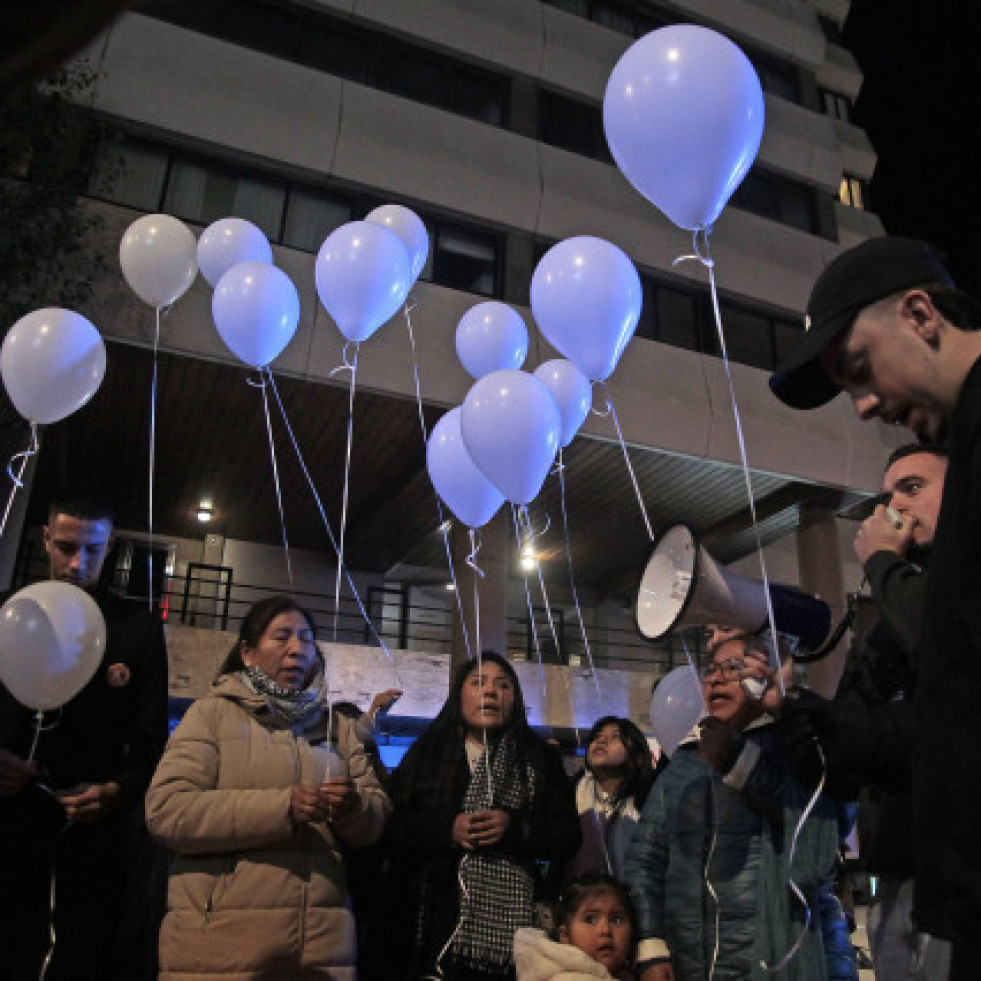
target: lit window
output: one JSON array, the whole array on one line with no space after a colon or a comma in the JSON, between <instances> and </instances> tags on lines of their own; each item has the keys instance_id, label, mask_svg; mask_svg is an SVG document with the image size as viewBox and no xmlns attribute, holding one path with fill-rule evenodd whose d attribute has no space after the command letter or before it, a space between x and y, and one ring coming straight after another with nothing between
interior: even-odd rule
<instances>
[{"instance_id":1,"label":"lit window","mask_svg":"<svg viewBox=\"0 0 981 981\"><path fill-rule=\"evenodd\" d=\"M839 201L844 205L864 210L865 194L864 184L859 178L845 174L841 181L839 191Z\"/></svg>"}]
</instances>

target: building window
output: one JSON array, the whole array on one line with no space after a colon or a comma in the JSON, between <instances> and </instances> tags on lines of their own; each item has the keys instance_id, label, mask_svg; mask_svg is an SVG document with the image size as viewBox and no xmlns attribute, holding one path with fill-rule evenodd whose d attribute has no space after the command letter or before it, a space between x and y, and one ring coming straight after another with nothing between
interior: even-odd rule
<instances>
[{"instance_id":1,"label":"building window","mask_svg":"<svg viewBox=\"0 0 981 981\"><path fill-rule=\"evenodd\" d=\"M601 108L577 101L542 89L539 118L540 122L539 138L544 143L611 164L614 162L605 137Z\"/></svg>"},{"instance_id":2,"label":"building window","mask_svg":"<svg viewBox=\"0 0 981 981\"><path fill-rule=\"evenodd\" d=\"M147 212L157 211L160 207L170 161L169 154L156 147L124 141L116 138L107 138L100 145L88 190L90 196Z\"/></svg>"},{"instance_id":3,"label":"building window","mask_svg":"<svg viewBox=\"0 0 981 981\"><path fill-rule=\"evenodd\" d=\"M272 242L280 240L286 193L284 187L273 182L221 170L213 165L177 160L172 166L163 203L164 212L207 226L222 217L231 216L247 219L259 227Z\"/></svg>"},{"instance_id":4,"label":"building window","mask_svg":"<svg viewBox=\"0 0 981 981\"><path fill-rule=\"evenodd\" d=\"M162 211L203 226L226 216L247 218L261 228L271 242L315 253L333 230L350 221L362 218L382 202L376 197L348 194L322 187L289 182L277 176L236 170L231 164L170 147L134 140L119 134L104 141L88 184L89 196L147 212ZM503 240L498 234L420 214L428 229L432 249L420 278L448 287L489 297L500 297L502 288Z\"/></svg>"},{"instance_id":5,"label":"building window","mask_svg":"<svg viewBox=\"0 0 981 981\"><path fill-rule=\"evenodd\" d=\"M250 0L147 0L138 8L141 13L256 50L500 127L506 124L507 79L503 75L478 68L388 35L363 29L320 12L282 3Z\"/></svg>"},{"instance_id":6,"label":"building window","mask_svg":"<svg viewBox=\"0 0 981 981\"><path fill-rule=\"evenodd\" d=\"M340 226L353 220L353 210L349 201L311 189L291 187L287 201L282 244L304 251L317 252L328 235Z\"/></svg>"},{"instance_id":7,"label":"building window","mask_svg":"<svg viewBox=\"0 0 981 981\"><path fill-rule=\"evenodd\" d=\"M838 200L844 205L864 210L867 197L865 184L861 179L852 175L845 174L842 178L839 189Z\"/></svg>"},{"instance_id":8,"label":"building window","mask_svg":"<svg viewBox=\"0 0 981 981\"><path fill-rule=\"evenodd\" d=\"M653 30L678 23L684 20L648 10L638 9L641 5L611 0L543 0L546 4L633 38L639 38ZM773 95L795 102L800 102L800 92L798 72L795 66L749 48L740 40L739 46L754 65L764 91Z\"/></svg>"},{"instance_id":9,"label":"building window","mask_svg":"<svg viewBox=\"0 0 981 981\"><path fill-rule=\"evenodd\" d=\"M800 90L798 73L796 68L750 51L744 51L756 70L763 91L771 95L796 103L800 103Z\"/></svg>"},{"instance_id":10,"label":"building window","mask_svg":"<svg viewBox=\"0 0 981 981\"><path fill-rule=\"evenodd\" d=\"M831 43L840 46L844 46L841 27L837 22L826 16L818 14L817 19L826 40Z\"/></svg>"},{"instance_id":11,"label":"building window","mask_svg":"<svg viewBox=\"0 0 981 981\"><path fill-rule=\"evenodd\" d=\"M657 284L652 291L655 301L653 312L653 339L669 345L695 351L700 350L699 335L699 319L695 296L691 290L668 287Z\"/></svg>"},{"instance_id":12,"label":"building window","mask_svg":"<svg viewBox=\"0 0 981 981\"><path fill-rule=\"evenodd\" d=\"M499 247L494 236L475 232L445 223L437 226L431 240L435 239L431 263L431 277L433 281L449 287L486 296L497 296Z\"/></svg>"},{"instance_id":13,"label":"building window","mask_svg":"<svg viewBox=\"0 0 981 981\"><path fill-rule=\"evenodd\" d=\"M730 360L766 370L772 370L774 366L773 341L770 319L763 313L722 299L720 303L720 312L727 353ZM721 357L721 349L718 338L718 330L713 317L709 317L708 336L704 338L703 350Z\"/></svg>"},{"instance_id":14,"label":"building window","mask_svg":"<svg viewBox=\"0 0 981 981\"><path fill-rule=\"evenodd\" d=\"M732 206L804 231L810 234L820 234L813 192L804 185L762 171L757 168L749 172L729 202Z\"/></svg>"},{"instance_id":15,"label":"building window","mask_svg":"<svg viewBox=\"0 0 981 981\"><path fill-rule=\"evenodd\" d=\"M825 114L847 123L852 122L853 104L848 97L826 89L820 89L822 108Z\"/></svg>"}]
</instances>

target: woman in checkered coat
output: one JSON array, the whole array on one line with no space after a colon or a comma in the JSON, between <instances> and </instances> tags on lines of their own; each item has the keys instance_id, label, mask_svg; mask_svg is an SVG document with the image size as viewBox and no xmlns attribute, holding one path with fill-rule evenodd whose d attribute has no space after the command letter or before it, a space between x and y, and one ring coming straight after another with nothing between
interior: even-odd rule
<instances>
[{"instance_id":1,"label":"woman in checkered coat","mask_svg":"<svg viewBox=\"0 0 981 981\"><path fill-rule=\"evenodd\" d=\"M400 935L404 948L393 955L393 973L404 978L426 978L438 970L445 981L513 978L513 939L516 928L531 925L539 863L561 863L575 854L581 840L572 787L557 752L536 736L528 726L519 682L509 662L497 654L487 653L460 667L446 703L428 730L417 740L391 778L389 792L395 807L386 832L392 858L391 886L402 910Z\"/></svg>"}]
</instances>

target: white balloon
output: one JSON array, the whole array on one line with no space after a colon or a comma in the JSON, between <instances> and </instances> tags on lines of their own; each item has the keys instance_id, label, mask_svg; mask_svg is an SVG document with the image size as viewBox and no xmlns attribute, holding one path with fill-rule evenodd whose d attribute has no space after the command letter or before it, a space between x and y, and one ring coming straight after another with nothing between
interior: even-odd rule
<instances>
[{"instance_id":1,"label":"white balloon","mask_svg":"<svg viewBox=\"0 0 981 981\"><path fill-rule=\"evenodd\" d=\"M517 370L522 367L527 356L529 342L527 329L521 316L512 307L497 301L486 301L478 304L468 310L459 321L455 337L457 355L465 368L475 380L497 370Z\"/></svg>"},{"instance_id":2,"label":"white balloon","mask_svg":"<svg viewBox=\"0 0 981 981\"><path fill-rule=\"evenodd\" d=\"M513 369L493 372L476 382L466 397L462 406L461 429L464 444L473 462L493 482L509 501L515 504L527 504L537 496L557 454L561 427L559 410L547 387L532 374Z\"/></svg>"},{"instance_id":3,"label":"white balloon","mask_svg":"<svg viewBox=\"0 0 981 981\"><path fill-rule=\"evenodd\" d=\"M665 754L669 756L673 755L679 743L706 713L701 683L693 667L686 664L672 670L659 681L652 695L650 711L651 729Z\"/></svg>"},{"instance_id":4,"label":"white balloon","mask_svg":"<svg viewBox=\"0 0 981 981\"><path fill-rule=\"evenodd\" d=\"M315 286L322 303L347 341L358 342L365 340L396 313L405 300L411 285L409 255L398 235L381 224L365 221L354 221L341 226L333 231L322 244L315 263Z\"/></svg>"},{"instance_id":5,"label":"white balloon","mask_svg":"<svg viewBox=\"0 0 981 981\"><path fill-rule=\"evenodd\" d=\"M0 611L0 679L17 701L28 708L45 711L59 707L72 698L88 683L102 660L106 639L104 619L95 601L83 590L71 584L55 581L46 581L26 587L7 600Z\"/></svg>"},{"instance_id":6,"label":"white balloon","mask_svg":"<svg viewBox=\"0 0 981 981\"><path fill-rule=\"evenodd\" d=\"M612 155L627 180L681 229L709 229L752 165L760 146L764 124L764 100L760 81L750 61L734 43L721 34L698 25L678 24L652 31L634 43L620 58L607 83L603 107L604 130Z\"/></svg>"},{"instance_id":7,"label":"white balloon","mask_svg":"<svg viewBox=\"0 0 981 981\"><path fill-rule=\"evenodd\" d=\"M255 225L247 220L235 217L227 217L214 222L203 231L197 243L197 260L201 273L213 288L226 272L239 263L249 261L272 263L273 259L272 249L266 235Z\"/></svg>"},{"instance_id":8,"label":"white balloon","mask_svg":"<svg viewBox=\"0 0 981 981\"><path fill-rule=\"evenodd\" d=\"M457 407L445 414L436 425L427 443L427 468L437 494L463 524L472 528L482 527L495 515L504 501L503 495L494 483L474 464L463 442L461 427L462 408Z\"/></svg>"},{"instance_id":9,"label":"white balloon","mask_svg":"<svg viewBox=\"0 0 981 981\"><path fill-rule=\"evenodd\" d=\"M197 244L193 235L183 222L167 214L151 214L134 221L125 232L120 243L119 258L123 274L130 288L147 303L158 308L168 306L179 298L190 288L197 274Z\"/></svg>"},{"instance_id":10,"label":"white balloon","mask_svg":"<svg viewBox=\"0 0 981 981\"><path fill-rule=\"evenodd\" d=\"M426 226L415 212L401 205L387 204L374 209L366 217L367 221L383 225L399 236L407 251L410 261L410 274L412 282L416 281L424 268L428 257L430 244Z\"/></svg>"},{"instance_id":11,"label":"white balloon","mask_svg":"<svg viewBox=\"0 0 981 981\"><path fill-rule=\"evenodd\" d=\"M25 315L11 327L0 350L0 371L11 402L25 419L38 424L49 424L60 420L83 406L99 388L106 370L106 350L100 333L86 318L75 312L60 308L44 308Z\"/></svg>"},{"instance_id":12,"label":"white balloon","mask_svg":"<svg viewBox=\"0 0 981 981\"><path fill-rule=\"evenodd\" d=\"M271 264L255 261L240 263L224 274L218 283L212 298L212 313L217 330L223 341L239 359L255 367L266 366L281 353L295 334L300 314L300 303L296 287L283 271Z\"/></svg>"},{"instance_id":13,"label":"white balloon","mask_svg":"<svg viewBox=\"0 0 981 981\"><path fill-rule=\"evenodd\" d=\"M616 245L594 236L576 236L557 243L542 256L533 273L530 292L532 311L542 333L557 351L572 362L592 381L604 381L614 370L637 325L642 308L643 292L639 274L628 256Z\"/></svg>"},{"instance_id":14,"label":"white balloon","mask_svg":"<svg viewBox=\"0 0 981 981\"><path fill-rule=\"evenodd\" d=\"M589 380L572 362L565 359L554 359L541 364L533 374L548 387L559 408L562 421L562 429L560 443L563 448L569 445L578 432L590 410L592 403L592 389Z\"/></svg>"}]
</instances>

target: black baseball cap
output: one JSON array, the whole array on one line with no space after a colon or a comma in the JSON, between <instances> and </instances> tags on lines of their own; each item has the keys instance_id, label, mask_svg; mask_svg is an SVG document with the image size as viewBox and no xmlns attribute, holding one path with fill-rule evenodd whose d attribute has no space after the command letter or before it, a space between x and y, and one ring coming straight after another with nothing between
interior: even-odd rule
<instances>
[{"instance_id":1,"label":"black baseball cap","mask_svg":"<svg viewBox=\"0 0 981 981\"><path fill-rule=\"evenodd\" d=\"M905 289L931 284L955 285L938 251L926 241L898 237L881 237L868 240L838 255L823 271L814 284L806 309L804 338L797 348L769 378L770 387L779 399L793 408L810 409L824 405L837 395L840 389L825 372L820 360L822 354L835 339L849 329L862 309L879 300Z\"/></svg>"}]
</instances>

